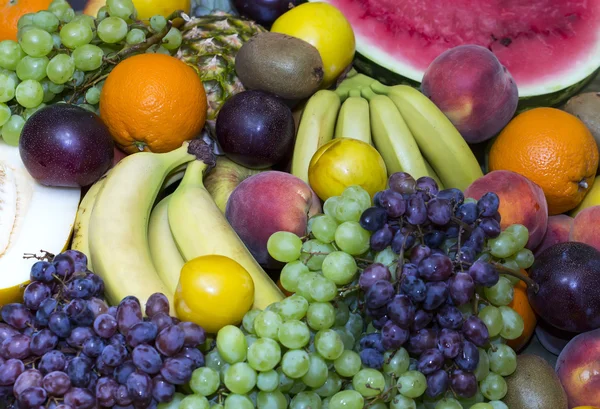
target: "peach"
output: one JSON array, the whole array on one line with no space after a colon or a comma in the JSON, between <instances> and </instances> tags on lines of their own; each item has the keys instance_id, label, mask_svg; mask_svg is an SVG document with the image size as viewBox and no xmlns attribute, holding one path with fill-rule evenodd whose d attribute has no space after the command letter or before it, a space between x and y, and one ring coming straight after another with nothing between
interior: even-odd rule
<instances>
[{"instance_id":1,"label":"peach","mask_svg":"<svg viewBox=\"0 0 600 409\"><path fill-rule=\"evenodd\" d=\"M578 213L574 219L574 221L570 231L570 240L584 243L596 248L598 250L600 250L600 205L587 208Z\"/></svg>"},{"instance_id":2,"label":"peach","mask_svg":"<svg viewBox=\"0 0 600 409\"><path fill-rule=\"evenodd\" d=\"M452 122L468 143L478 143L490 139L506 126L515 113L519 99L516 83L508 71L491 51L484 47L476 45L461 45L448 50L439 55L425 71L421 86L422 92L431 99Z\"/></svg>"},{"instance_id":3,"label":"peach","mask_svg":"<svg viewBox=\"0 0 600 409\"><path fill-rule=\"evenodd\" d=\"M227 203L225 214L229 222L253 255L260 264L268 268L275 268L280 265L269 256L266 245L270 236L277 231L289 231L303 237L306 233L308 218L321 212L321 206L319 198L305 182L290 174L278 171L265 171L243 180L232 192Z\"/></svg>"},{"instance_id":4,"label":"peach","mask_svg":"<svg viewBox=\"0 0 600 409\"><path fill-rule=\"evenodd\" d=\"M521 224L527 227L529 231L529 240L526 247L531 250L536 248L542 240L546 232L548 221L548 209L546 199L542 190L539 186L520 174L514 172L501 170L491 172L473 182L465 191L465 197L478 199L488 192L495 192L499 197L500 201L499 212L501 216L501 225L502 229L514 224Z\"/></svg>"},{"instance_id":5,"label":"peach","mask_svg":"<svg viewBox=\"0 0 600 409\"><path fill-rule=\"evenodd\" d=\"M548 217L548 224L546 232L541 242L535 250L534 254L536 257L540 254L547 248L555 244L569 241L570 232L574 219L570 216L562 214L560 215L556 215Z\"/></svg>"},{"instance_id":6,"label":"peach","mask_svg":"<svg viewBox=\"0 0 600 409\"><path fill-rule=\"evenodd\" d=\"M600 329L591 331L580 334L572 339L561 352L556 363L556 371L559 378L568 398L569 408L574 408L580 406L600 406Z\"/></svg>"}]
</instances>

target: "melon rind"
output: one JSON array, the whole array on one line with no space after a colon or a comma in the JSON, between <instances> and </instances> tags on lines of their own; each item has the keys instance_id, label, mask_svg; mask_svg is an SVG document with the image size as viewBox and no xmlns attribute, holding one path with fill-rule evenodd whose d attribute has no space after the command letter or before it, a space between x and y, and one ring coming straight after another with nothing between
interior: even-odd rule
<instances>
[{"instance_id":1,"label":"melon rind","mask_svg":"<svg viewBox=\"0 0 600 409\"><path fill-rule=\"evenodd\" d=\"M554 79L533 84L519 85L520 104L519 102L518 112L538 106L556 106L561 104L579 91L596 76L600 67L600 23L598 29L597 40L595 44L590 44L589 51L586 55L585 61L577 61L567 72L563 72ZM387 85L405 84L415 87L419 86L424 74L423 70L413 67L409 63L394 56L379 47L376 40L364 35L359 28L355 27L356 47L357 53L353 64L356 70L374 78ZM335 6L339 4L337 0L308 0L311 2L324 1ZM344 13L344 9L340 6L340 10Z\"/></svg>"},{"instance_id":2,"label":"melon rind","mask_svg":"<svg viewBox=\"0 0 600 409\"><path fill-rule=\"evenodd\" d=\"M81 194L81 188L61 188L42 186L30 176L21 160L18 148L6 144L0 140L0 161L8 165L18 177L17 184L20 188L20 211L10 245L7 250L0 258L0 306L9 303L19 301L25 284L29 281L31 267L38 259L26 259L22 256L27 253L38 253L42 250L57 254L67 249L70 239Z\"/></svg>"}]
</instances>

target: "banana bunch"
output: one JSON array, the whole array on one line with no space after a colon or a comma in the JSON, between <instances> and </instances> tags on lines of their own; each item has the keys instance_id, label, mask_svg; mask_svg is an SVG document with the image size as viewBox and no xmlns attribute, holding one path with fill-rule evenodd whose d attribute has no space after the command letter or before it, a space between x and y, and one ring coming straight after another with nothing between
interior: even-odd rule
<instances>
[{"instance_id":1,"label":"banana bunch","mask_svg":"<svg viewBox=\"0 0 600 409\"><path fill-rule=\"evenodd\" d=\"M417 178L425 176L433 177L442 187L464 189L482 175L482 171L469 146L447 117L424 95L416 89L403 85L388 87L365 75L353 72L334 90L322 90L313 95L306 104L299 125L293 156L291 173L308 183L308 168L312 157L319 148L334 138L353 138L374 145L384 160L389 174L397 172L406 172Z\"/></svg>"},{"instance_id":2,"label":"banana bunch","mask_svg":"<svg viewBox=\"0 0 600 409\"><path fill-rule=\"evenodd\" d=\"M255 260L229 224L203 185L204 172L214 163L214 156L209 146L200 140L194 140L171 152L162 154L142 152L124 158L88 191L81 203L77 215L72 248L87 253L92 270L105 280L107 300L114 305L127 295L134 295L143 303L152 293L161 292L168 296L173 308L173 298L178 284L180 272L185 262L200 256L217 254L231 257L247 269L255 283L255 307L261 309L283 298L283 294ZM162 191L180 179L180 183L173 193L166 195Z\"/></svg>"}]
</instances>

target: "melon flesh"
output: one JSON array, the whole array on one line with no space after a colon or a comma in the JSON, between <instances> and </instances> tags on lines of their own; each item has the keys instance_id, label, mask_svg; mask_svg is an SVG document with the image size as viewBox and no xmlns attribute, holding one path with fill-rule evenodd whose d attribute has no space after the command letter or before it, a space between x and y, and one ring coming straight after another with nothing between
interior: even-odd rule
<instances>
[{"instance_id":1,"label":"melon flesh","mask_svg":"<svg viewBox=\"0 0 600 409\"><path fill-rule=\"evenodd\" d=\"M370 60L387 69L415 81L421 82L425 70L436 57L447 49L464 44L477 44L489 48L509 70L517 83L520 97L548 94L570 86L588 77L600 66L600 0L325 0L340 9L352 24L357 38L357 51Z\"/></svg>"}]
</instances>

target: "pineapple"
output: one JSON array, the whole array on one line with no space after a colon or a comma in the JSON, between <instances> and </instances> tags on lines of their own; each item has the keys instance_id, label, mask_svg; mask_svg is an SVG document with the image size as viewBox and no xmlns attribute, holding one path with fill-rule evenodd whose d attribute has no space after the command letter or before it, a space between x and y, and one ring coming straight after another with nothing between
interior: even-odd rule
<instances>
[{"instance_id":1,"label":"pineapple","mask_svg":"<svg viewBox=\"0 0 600 409\"><path fill-rule=\"evenodd\" d=\"M253 21L222 12L216 12L209 15L193 18L182 27L183 43L175 56L195 68L202 80L206 91L208 102L207 124L209 132L214 136L215 120L219 110L228 98L244 90L243 86L235 73L235 56L243 44L256 34L267 30Z\"/></svg>"}]
</instances>

